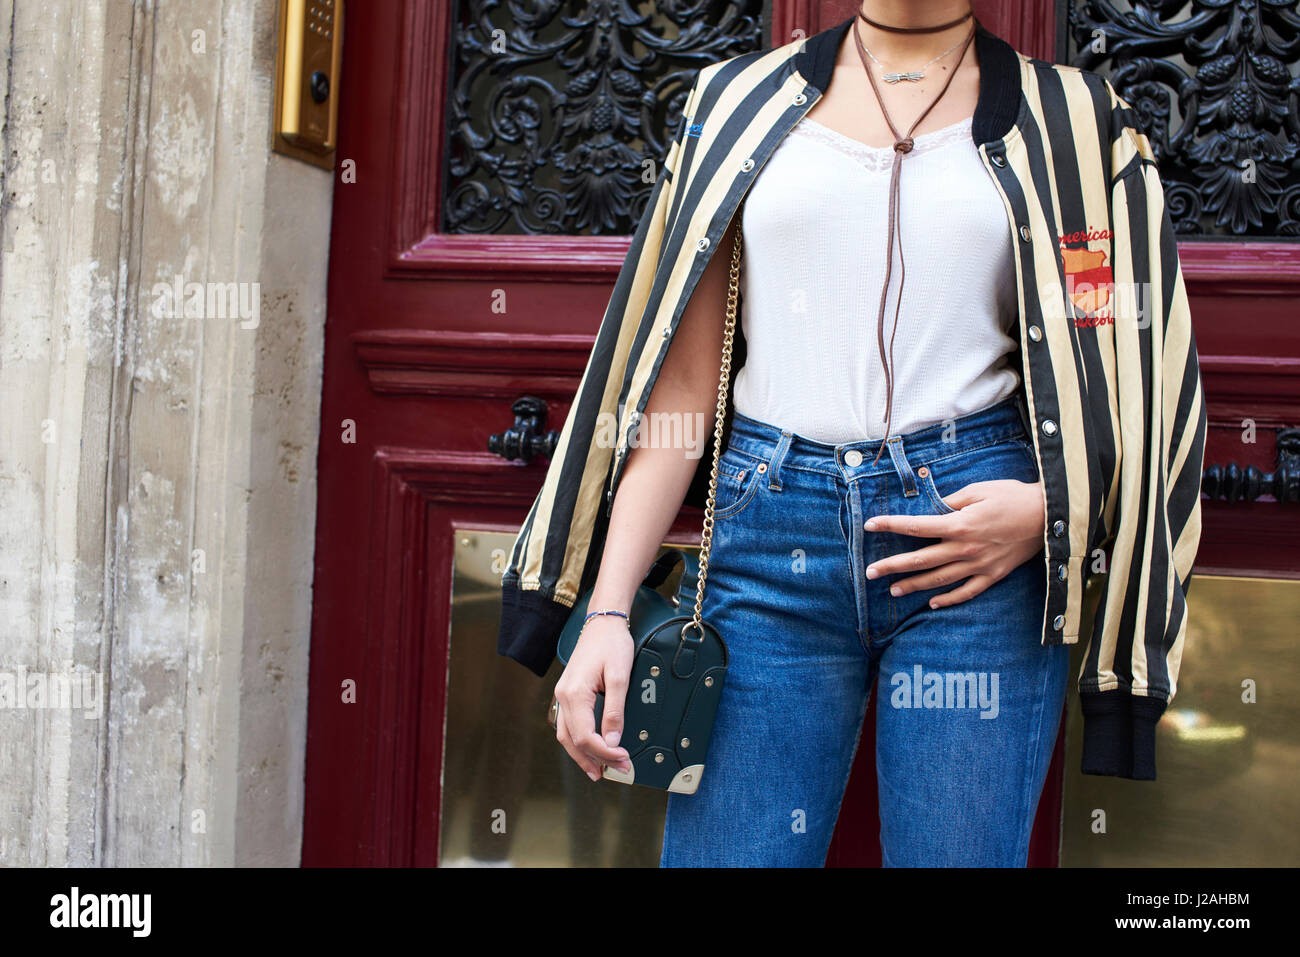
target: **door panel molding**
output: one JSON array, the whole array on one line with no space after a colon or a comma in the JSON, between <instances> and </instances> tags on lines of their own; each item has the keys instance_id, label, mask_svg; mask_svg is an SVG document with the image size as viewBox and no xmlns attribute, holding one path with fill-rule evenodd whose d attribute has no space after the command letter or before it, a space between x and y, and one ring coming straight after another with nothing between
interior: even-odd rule
<instances>
[{"instance_id":1,"label":"door panel molding","mask_svg":"<svg viewBox=\"0 0 1300 957\"><path fill-rule=\"evenodd\" d=\"M1190 294L1238 294L1256 296L1300 296L1300 243L1280 241L1240 240L1204 240L1184 239L1178 243L1179 258Z\"/></svg>"},{"instance_id":2,"label":"door panel molding","mask_svg":"<svg viewBox=\"0 0 1300 957\"><path fill-rule=\"evenodd\" d=\"M358 695L364 703L361 742L368 759L360 783L364 816L359 866L418 866L436 864L438 854L444 715L447 700L446 671L449 650L453 542L459 526L469 524L480 530L514 531L514 524L490 513L511 515L530 506L536 491L520 469L491 454L390 447L377 449L372 460L373 488L367 611L365 633L365 671Z\"/></svg>"},{"instance_id":3,"label":"door panel molding","mask_svg":"<svg viewBox=\"0 0 1300 957\"><path fill-rule=\"evenodd\" d=\"M377 394L446 397L502 398L511 400L526 392L566 406L575 394L594 343L594 336L562 334L467 332L441 330L399 329L361 331L351 337L356 355L366 373L371 390Z\"/></svg>"}]
</instances>

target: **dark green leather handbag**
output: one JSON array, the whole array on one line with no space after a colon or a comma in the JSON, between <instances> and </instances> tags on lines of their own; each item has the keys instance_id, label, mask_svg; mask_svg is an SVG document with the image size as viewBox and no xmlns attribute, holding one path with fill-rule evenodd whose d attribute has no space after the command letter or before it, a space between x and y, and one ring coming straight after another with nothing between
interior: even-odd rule
<instances>
[{"instance_id":1,"label":"dark green leather handbag","mask_svg":"<svg viewBox=\"0 0 1300 957\"><path fill-rule=\"evenodd\" d=\"M712 626L680 612L676 597L667 600L657 589L679 562L684 562L683 580L698 573L694 557L675 549L660 555L637 591L629 617L629 630L636 644L625 709L621 746L629 752L631 769L628 773L606 766L602 774L606 779L687 794L696 792L701 780L715 712L724 683L728 660L725 642ZM566 665L578 640L590 596L590 592L579 599L559 640L558 657ZM604 694L597 694L594 710L597 733L603 716ZM552 723L559 705L552 701Z\"/></svg>"},{"instance_id":2,"label":"dark green leather handbag","mask_svg":"<svg viewBox=\"0 0 1300 957\"><path fill-rule=\"evenodd\" d=\"M604 779L693 795L701 783L716 710L722 692L728 661L727 647L719 632L700 617L714 522L713 516L737 307L741 253L741 229L735 229L715 423L713 459L698 561L680 550L667 550L656 560L635 594L627 622L635 647L620 744L629 753L631 769L628 773L606 766L603 771ZM580 636L592 593L591 588L579 596L558 641L557 656L566 666ZM676 596L670 602L657 589L680 561L684 563L681 582L696 578L696 598L692 615L682 614ZM598 693L594 708L597 733L601 726L604 696ZM548 720L554 727L559 707L553 696Z\"/></svg>"}]
</instances>

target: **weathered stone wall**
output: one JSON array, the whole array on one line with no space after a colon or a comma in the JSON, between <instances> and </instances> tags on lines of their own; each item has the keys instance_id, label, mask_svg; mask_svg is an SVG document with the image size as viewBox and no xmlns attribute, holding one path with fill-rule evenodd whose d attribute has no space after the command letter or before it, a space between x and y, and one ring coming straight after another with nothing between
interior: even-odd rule
<instances>
[{"instance_id":1,"label":"weathered stone wall","mask_svg":"<svg viewBox=\"0 0 1300 957\"><path fill-rule=\"evenodd\" d=\"M6 37L0 215L0 688L0 865L297 865L300 846L318 421L331 186L330 173L269 152L277 4L272 0L152 2L123 0L0 0L0 33ZM102 710L69 708L36 695L41 675L102 681ZM223 317L217 300L232 291L248 310Z\"/></svg>"}]
</instances>

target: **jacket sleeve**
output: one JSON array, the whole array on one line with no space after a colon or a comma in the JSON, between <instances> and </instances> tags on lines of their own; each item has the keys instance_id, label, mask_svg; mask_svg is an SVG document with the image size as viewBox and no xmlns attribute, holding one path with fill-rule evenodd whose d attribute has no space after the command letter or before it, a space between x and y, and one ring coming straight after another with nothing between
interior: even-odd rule
<instances>
[{"instance_id":1,"label":"jacket sleeve","mask_svg":"<svg viewBox=\"0 0 1300 957\"><path fill-rule=\"evenodd\" d=\"M578 595L594 582L607 526L604 498L623 412L618 404L637 331L645 316L675 195L687 129L691 122L699 78L698 73L688 93L674 137L660 164L657 177L619 273L592 350L539 491L512 546L502 580L502 597L497 652L522 664L543 677L555 656L557 641Z\"/></svg>"},{"instance_id":2,"label":"jacket sleeve","mask_svg":"<svg viewBox=\"0 0 1300 957\"><path fill-rule=\"evenodd\" d=\"M1173 226L1164 201L1164 192L1146 136L1125 125L1127 160L1116 166L1111 186L1114 278L1115 405L1119 426L1120 463L1118 504L1111 531L1113 536L1109 573L1100 595L1079 684L1084 721L1083 773L1155 780L1155 724L1173 698L1188 625L1186 601L1201 530L1200 489L1207 421L1192 324ZM1116 105L1127 113L1127 104L1112 93Z\"/></svg>"}]
</instances>

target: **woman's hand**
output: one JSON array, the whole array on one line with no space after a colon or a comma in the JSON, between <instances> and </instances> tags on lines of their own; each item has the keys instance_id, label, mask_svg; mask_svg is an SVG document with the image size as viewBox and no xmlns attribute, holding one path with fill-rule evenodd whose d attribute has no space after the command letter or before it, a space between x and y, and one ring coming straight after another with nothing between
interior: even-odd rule
<instances>
[{"instance_id":1,"label":"woman's hand","mask_svg":"<svg viewBox=\"0 0 1300 957\"><path fill-rule=\"evenodd\" d=\"M1042 482L1028 483L1015 480L995 480L973 483L942 499L957 512L936 516L880 515L864 523L868 532L886 531L909 536L942 539L939 543L889 557L867 567L866 574L870 580L884 575L933 569L901 580L890 586L894 596L949 585L967 578L962 586L930 598L932 609L963 602L981 593L1042 549L1046 515Z\"/></svg>"},{"instance_id":2,"label":"woman's hand","mask_svg":"<svg viewBox=\"0 0 1300 957\"><path fill-rule=\"evenodd\" d=\"M634 657L634 647L625 618L600 614L587 622L556 686L555 694L559 707L556 717L556 737L571 757L594 782L600 779L604 765L611 765L624 771L631 769L628 751L618 745L622 735L626 698ZM601 729L596 729L594 711L596 694L604 692Z\"/></svg>"}]
</instances>

